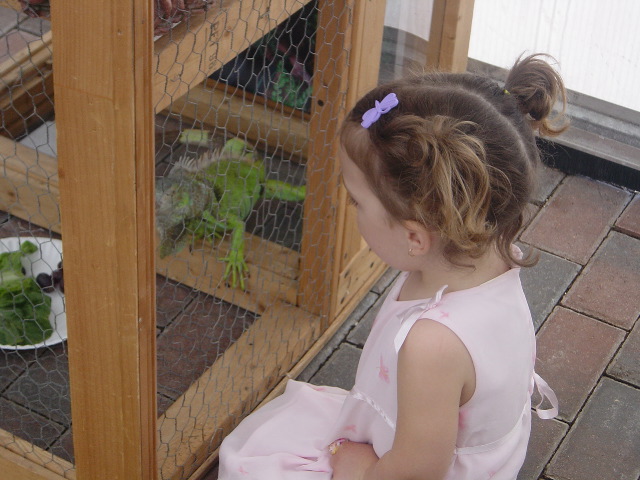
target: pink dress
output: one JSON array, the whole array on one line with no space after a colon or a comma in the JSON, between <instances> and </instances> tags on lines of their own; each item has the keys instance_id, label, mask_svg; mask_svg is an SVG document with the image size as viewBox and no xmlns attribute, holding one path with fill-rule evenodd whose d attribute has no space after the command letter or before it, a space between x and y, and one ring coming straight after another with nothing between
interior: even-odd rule
<instances>
[{"instance_id":1,"label":"pink dress","mask_svg":"<svg viewBox=\"0 0 640 480\"><path fill-rule=\"evenodd\" d=\"M398 301L398 295L408 274L404 273L396 281L376 318L359 362L355 384L350 392L334 387L320 387L291 380L282 395L249 416L224 440L220 450L219 480L331 480L327 445L341 436L353 441L370 443L379 457L389 451L393 443L397 414L397 361L400 348L412 326L420 319L431 319L448 327L461 339L471 355L476 373L476 389L471 399L460 408L457 444L446 480L514 480L525 458L531 423L531 397L535 384L554 406L537 414L543 418L551 418L557 414L557 399L543 380L534 373L535 351L535 336L530 313L520 282L518 268L514 268L502 275L471 289L447 293L445 286L432 300Z\"/></svg>"}]
</instances>

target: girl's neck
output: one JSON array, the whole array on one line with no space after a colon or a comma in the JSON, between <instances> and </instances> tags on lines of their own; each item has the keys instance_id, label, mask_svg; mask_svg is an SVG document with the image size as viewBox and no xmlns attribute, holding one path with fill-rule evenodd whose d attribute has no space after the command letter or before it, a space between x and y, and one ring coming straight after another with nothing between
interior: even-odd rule
<instances>
[{"instance_id":1,"label":"girl's neck","mask_svg":"<svg viewBox=\"0 0 640 480\"><path fill-rule=\"evenodd\" d=\"M403 286L398 299L402 301L430 298L445 285L449 285L445 291L449 293L456 291L464 290L478 286L509 271L510 267L494 249L489 249L484 255L476 259L465 259L459 263L471 265L475 268L468 266L463 267L453 265L439 256L435 258L424 257L419 269L410 271L409 276Z\"/></svg>"}]
</instances>

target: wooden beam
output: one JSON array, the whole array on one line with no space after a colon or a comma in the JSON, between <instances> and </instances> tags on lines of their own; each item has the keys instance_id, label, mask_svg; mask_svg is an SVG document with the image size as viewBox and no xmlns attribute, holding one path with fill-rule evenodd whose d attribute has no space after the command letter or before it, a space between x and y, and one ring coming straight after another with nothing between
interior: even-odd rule
<instances>
[{"instance_id":1,"label":"wooden beam","mask_svg":"<svg viewBox=\"0 0 640 480\"><path fill-rule=\"evenodd\" d=\"M64 480L76 480L74 465L69 462L48 452L26 440L22 439L7 431L0 429L0 470L3 474L3 478L15 479Z\"/></svg>"},{"instance_id":2,"label":"wooden beam","mask_svg":"<svg viewBox=\"0 0 640 480\"><path fill-rule=\"evenodd\" d=\"M467 67L469 43L473 14L474 0L434 0L427 54L427 68L453 72L465 72Z\"/></svg>"},{"instance_id":3,"label":"wooden beam","mask_svg":"<svg viewBox=\"0 0 640 480\"><path fill-rule=\"evenodd\" d=\"M0 0L0 6L13 9L17 11L22 11L22 7L19 1L20 0Z\"/></svg>"},{"instance_id":4,"label":"wooden beam","mask_svg":"<svg viewBox=\"0 0 640 480\"><path fill-rule=\"evenodd\" d=\"M155 272L153 230L154 132L151 87L153 50L152 35L153 19L152 2L128 0L94 3L91 8L74 0L55 0L52 4L52 25L56 46L54 50L57 140L65 263L65 300L69 335L68 346L74 446L77 475L79 479L131 479L152 480L157 478L155 332Z\"/></svg>"},{"instance_id":5,"label":"wooden beam","mask_svg":"<svg viewBox=\"0 0 640 480\"><path fill-rule=\"evenodd\" d=\"M349 62L349 77L347 97L347 110L353 107L360 97L378 85L379 73L379 62L371 60L381 58L384 25L385 9L386 0L375 2L356 2L354 5L353 24ZM340 183L338 222L342 236L338 248L341 253L340 258L337 264L338 270L333 272L335 277L341 274L354 257L366 246L359 233L357 226L356 208L347 203L345 187ZM333 299L338 302L339 295Z\"/></svg>"},{"instance_id":6,"label":"wooden beam","mask_svg":"<svg viewBox=\"0 0 640 480\"><path fill-rule=\"evenodd\" d=\"M176 254L157 261L158 273L178 282L227 301L257 314L261 314L275 301L283 301L295 304L298 288L298 276L299 254L290 249L246 233L245 238L245 258L249 271L249 277L246 281L246 291L226 285L223 279L226 266L220 258L226 257L230 249L230 243L227 237L213 244L208 241L195 241L189 248L185 248Z\"/></svg>"},{"instance_id":7,"label":"wooden beam","mask_svg":"<svg viewBox=\"0 0 640 480\"><path fill-rule=\"evenodd\" d=\"M40 123L53 113L52 43L52 36L50 30L41 38L29 43L25 48L0 64L0 116L2 120L0 127L0 134L15 138L20 137L27 129Z\"/></svg>"},{"instance_id":8,"label":"wooden beam","mask_svg":"<svg viewBox=\"0 0 640 480\"><path fill-rule=\"evenodd\" d=\"M339 1L319 0L318 28L316 34L316 56L314 70L308 159L307 164L307 195L304 206L303 235L301 249L301 275L298 305L307 310L328 320L330 314L332 281L339 234L337 234L338 166L336 160L338 126L344 116L349 76L347 72L349 40L351 32L351 17L354 0L343 0Z\"/></svg>"},{"instance_id":9,"label":"wooden beam","mask_svg":"<svg viewBox=\"0 0 640 480\"><path fill-rule=\"evenodd\" d=\"M50 470L8 450L0 447L0 470L5 475L12 480L64 480L64 477L54 473Z\"/></svg>"},{"instance_id":10,"label":"wooden beam","mask_svg":"<svg viewBox=\"0 0 640 480\"><path fill-rule=\"evenodd\" d=\"M305 202L305 216L302 246L300 292L299 305L318 315L323 315L331 322L337 315L337 296L338 279L345 252L348 260L362 248L355 224L347 222L346 198L344 192L340 193L338 182L339 166L337 162L338 138L339 127L347 111L361 95L377 84L379 60L381 49L385 2L356 2L349 0L335 2L319 1L319 24L316 36L316 60L314 78L309 150L307 166L307 198Z\"/></svg>"},{"instance_id":11,"label":"wooden beam","mask_svg":"<svg viewBox=\"0 0 640 480\"><path fill-rule=\"evenodd\" d=\"M165 113L172 117L185 117L201 122L204 127L216 130L222 130L246 138L258 148L271 152L279 152L302 160L307 154L309 130L307 116L283 105L264 100L261 96L252 94L237 88L217 88L212 80L193 88L185 95L174 101Z\"/></svg>"},{"instance_id":12,"label":"wooden beam","mask_svg":"<svg viewBox=\"0 0 640 480\"><path fill-rule=\"evenodd\" d=\"M224 437L257 405L309 348L320 334L320 319L288 304L276 302L213 364L159 419L160 444L159 457L161 469L161 478L175 480L186 478L197 469L201 462L217 448Z\"/></svg>"},{"instance_id":13,"label":"wooden beam","mask_svg":"<svg viewBox=\"0 0 640 480\"><path fill-rule=\"evenodd\" d=\"M156 111L160 112L187 92L261 38L281 22L300 9L306 3L299 0L271 0L264 2L233 0L222 0L203 15L196 15L176 26L170 32L156 41L153 70L153 97Z\"/></svg>"},{"instance_id":14,"label":"wooden beam","mask_svg":"<svg viewBox=\"0 0 640 480\"><path fill-rule=\"evenodd\" d=\"M61 233L58 184L58 165L56 159L4 137L0 135L0 158L3 164L3 174L0 178L0 209L34 224L51 230L57 233Z\"/></svg>"}]
</instances>

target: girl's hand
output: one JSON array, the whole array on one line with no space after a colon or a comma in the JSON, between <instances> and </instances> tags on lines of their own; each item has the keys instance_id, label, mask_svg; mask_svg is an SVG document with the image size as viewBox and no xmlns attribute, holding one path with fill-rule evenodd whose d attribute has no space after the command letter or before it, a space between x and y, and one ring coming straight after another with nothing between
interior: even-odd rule
<instances>
[{"instance_id":1,"label":"girl's hand","mask_svg":"<svg viewBox=\"0 0 640 480\"><path fill-rule=\"evenodd\" d=\"M372 445L347 441L339 446L335 454L331 456L331 466L333 470L332 480L363 480L366 471L379 460L374 451Z\"/></svg>"}]
</instances>

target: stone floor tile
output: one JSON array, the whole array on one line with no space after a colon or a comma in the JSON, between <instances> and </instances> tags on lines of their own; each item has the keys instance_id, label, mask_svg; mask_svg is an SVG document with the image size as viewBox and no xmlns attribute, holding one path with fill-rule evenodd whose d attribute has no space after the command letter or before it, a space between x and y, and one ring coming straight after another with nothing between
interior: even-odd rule
<instances>
[{"instance_id":1,"label":"stone floor tile","mask_svg":"<svg viewBox=\"0 0 640 480\"><path fill-rule=\"evenodd\" d=\"M156 326L164 328L170 324L179 314L185 311L197 295L197 291L193 289L172 281L162 275L156 275Z\"/></svg>"},{"instance_id":2,"label":"stone floor tile","mask_svg":"<svg viewBox=\"0 0 640 480\"><path fill-rule=\"evenodd\" d=\"M322 349L297 378L297 380L302 381L309 382L310 380L345 339L351 330L367 313L378 300L379 295L369 292L351 314L349 317Z\"/></svg>"},{"instance_id":3,"label":"stone floor tile","mask_svg":"<svg viewBox=\"0 0 640 480\"><path fill-rule=\"evenodd\" d=\"M3 62L11 58L15 58L15 55L27 46L31 42L38 39L36 36L26 32L22 32L18 30L12 30L5 36L0 39L0 62Z\"/></svg>"},{"instance_id":4,"label":"stone floor tile","mask_svg":"<svg viewBox=\"0 0 640 480\"><path fill-rule=\"evenodd\" d=\"M380 296L376 302L367 312L351 331L347 338L348 341L360 347L363 347L371 329L374 321L386 297L386 292Z\"/></svg>"},{"instance_id":5,"label":"stone floor tile","mask_svg":"<svg viewBox=\"0 0 640 480\"><path fill-rule=\"evenodd\" d=\"M0 350L0 393L4 391L10 383L14 381L17 377L25 371L29 363L33 361L34 356L32 351L24 350Z\"/></svg>"},{"instance_id":6,"label":"stone floor tile","mask_svg":"<svg viewBox=\"0 0 640 480\"><path fill-rule=\"evenodd\" d=\"M74 457L73 438L72 429L70 428L57 439L48 450L53 454L63 459L72 463L74 462Z\"/></svg>"},{"instance_id":7,"label":"stone floor tile","mask_svg":"<svg viewBox=\"0 0 640 480\"><path fill-rule=\"evenodd\" d=\"M640 314L640 303L637 296L640 291L640 239L636 239L617 232L612 232L577 279L563 300L563 305L601 319L620 327L629 330Z\"/></svg>"},{"instance_id":8,"label":"stone floor tile","mask_svg":"<svg viewBox=\"0 0 640 480\"><path fill-rule=\"evenodd\" d=\"M41 18L33 18L29 17L20 22L19 29L37 36L42 36L47 32L51 30L51 24L50 20Z\"/></svg>"},{"instance_id":9,"label":"stone floor tile","mask_svg":"<svg viewBox=\"0 0 640 480\"><path fill-rule=\"evenodd\" d=\"M158 391L174 400L181 394L236 340L256 319L255 314L205 294L199 294L184 312L179 315L158 337L157 344Z\"/></svg>"},{"instance_id":10,"label":"stone floor tile","mask_svg":"<svg viewBox=\"0 0 640 480\"><path fill-rule=\"evenodd\" d=\"M66 428L36 413L3 398L0 398L0 429L4 430L20 438L45 449L49 447L62 433Z\"/></svg>"},{"instance_id":11,"label":"stone floor tile","mask_svg":"<svg viewBox=\"0 0 640 480\"><path fill-rule=\"evenodd\" d=\"M538 205L543 205L564 178L567 175L558 170L542 164L538 171L538 181L536 190L532 198L532 202Z\"/></svg>"},{"instance_id":12,"label":"stone floor tile","mask_svg":"<svg viewBox=\"0 0 640 480\"><path fill-rule=\"evenodd\" d=\"M559 418L569 421L573 420L617 350L624 338L625 331L569 310L560 307L555 310L540 330L537 340L537 356L536 371L547 381L558 397L560 408Z\"/></svg>"},{"instance_id":13,"label":"stone floor tile","mask_svg":"<svg viewBox=\"0 0 640 480\"><path fill-rule=\"evenodd\" d=\"M519 236L528 227L531 222L541 210L540 206L533 203L528 203L525 209L524 214L523 223L519 233Z\"/></svg>"},{"instance_id":14,"label":"stone floor tile","mask_svg":"<svg viewBox=\"0 0 640 480\"><path fill-rule=\"evenodd\" d=\"M396 279L400 273L397 269L390 268L386 270L386 271L372 288L371 291L380 295L384 293Z\"/></svg>"},{"instance_id":15,"label":"stone floor tile","mask_svg":"<svg viewBox=\"0 0 640 480\"><path fill-rule=\"evenodd\" d=\"M584 265L595 251L620 213L629 201L630 193L608 184L581 177L573 176L566 178L554 193L549 201L521 236L521 241L535 246L580 264Z\"/></svg>"},{"instance_id":16,"label":"stone floor tile","mask_svg":"<svg viewBox=\"0 0 640 480\"><path fill-rule=\"evenodd\" d=\"M345 342L337 349L315 375L311 379L311 383L318 385L323 385L334 386L349 390L352 388L355 382L355 376L359 360L362 350Z\"/></svg>"},{"instance_id":17,"label":"stone floor tile","mask_svg":"<svg viewBox=\"0 0 640 480\"><path fill-rule=\"evenodd\" d=\"M618 219L615 225L617 229L629 235L640 238L640 194L636 194L632 201Z\"/></svg>"},{"instance_id":18,"label":"stone floor tile","mask_svg":"<svg viewBox=\"0 0 640 480\"><path fill-rule=\"evenodd\" d=\"M534 412L532 415L532 430L526 457L524 464L516 480L537 480L568 430L568 424L553 419L549 420L541 420Z\"/></svg>"},{"instance_id":19,"label":"stone floor tile","mask_svg":"<svg viewBox=\"0 0 640 480\"><path fill-rule=\"evenodd\" d=\"M640 390L607 378L603 378L550 463L545 475L555 480L637 480L640 475L640 408Z\"/></svg>"},{"instance_id":20,"label":"stone floor tile","mask_svg":"<svg viewBox=\"0 0 640 480\"><path fill-rule=\"evenodd\" d=\"M69 385L68 357L65 348L60 348L56 350L50 349L38 354L36 358L12 385L6 391L3 396L27 408L61 424L67 426L71 424L71 409Z\"/></svg>"},{"instance_id":21,"label":"stone floor tile","mask_svg":"<svg viewBox=\"0 0 640 480\"><path fill-rule=\"evenodd\" d=\"M3 35L13 28L16 27L21 17L16 10L9 8L0 6L0 35Z\"/></svg>"},{"instance_id":22,"label":"stone floor tile","mask_svg":"<svg viewBox=\"0 0 640 480\"><path fill-rule=\"evenodd\" d=\"M630 383L640 388L640 322L636 322L635 326L624 342L620 350L608 370L608 374L616 378L625 382Z\"/></svg>"},{"instance_id":23,"label":"stone floor tile","mask_svg":"<svg viewBox=\"0 0 640 480\"><path fill-rule=\"evenodd\" d=\"M532 267L521 269L521 280L526 298L527 298L536 330L538 330L577 275L581 266L557 256L541 251L540 250L538 263ZM519 246L525 253L530 248L520 244Z\"/></svg>"}]
</instances>

